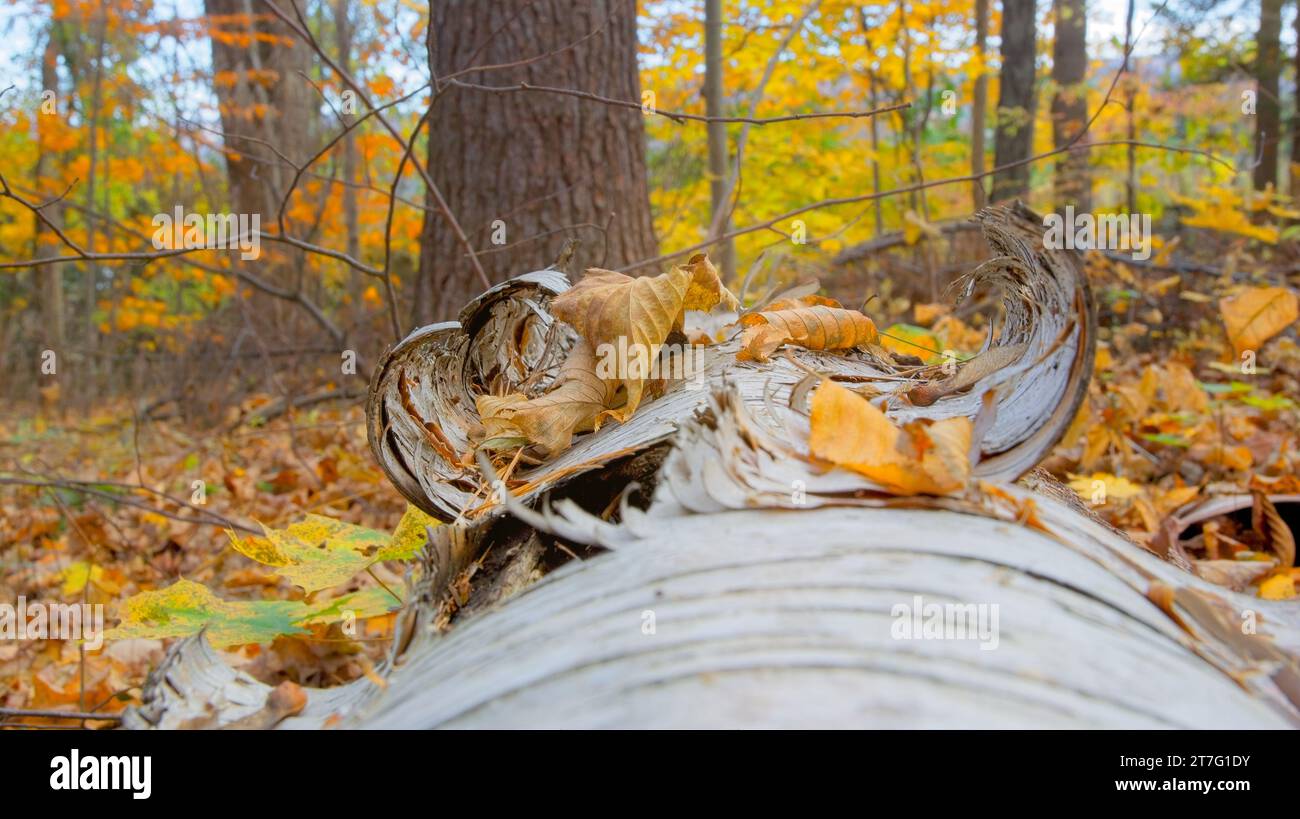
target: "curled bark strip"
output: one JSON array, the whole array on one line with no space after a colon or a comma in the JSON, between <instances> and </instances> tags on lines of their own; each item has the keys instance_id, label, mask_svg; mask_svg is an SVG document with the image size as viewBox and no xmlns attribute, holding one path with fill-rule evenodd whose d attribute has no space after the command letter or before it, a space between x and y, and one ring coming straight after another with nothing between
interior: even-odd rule
<instances>
[{"instance_id":1,"label":"curled bark strip","mask_svg":"<svg viewBox=\"0 0 1300 819\"><path fill-rule=\"evenodd\" d=\"M737 386L741 398L763 416L769 403L784 404L810 368L845 382L870 383L883 397L884 410L898 422L980 415L987 391L996 394L974 474L985 479L1012 480L1031 469L1062 436L1085 393L1092 366L1095 338L1089 291L1072 253L1043 248L1041 218L1018 203L1011 208L986 208L975 217L995 255L960 282L963 298L984 285L1002 290L1003 315L979 357L953 374L934 367L919 375L876 349L831 353L795 349L767 364L737 361L738 339L706 349L704 372L698 378L666 383L661 396L643 404L631 418L577 438L565 452L511 475L521 500L526 502L572 478L663 441L704 406L710 391L725 383ZM500 284L466 307L459 322L419 329L387 354L377 369L368 404L370 443L380 464L396 486L417 506L444 520L493 504L475 477L470 433L478 424L474 396L487 392L541 392L551 381L574 339L573 331L548 313L549 299L569 286L559 271L546 270ZM925 396L921 402L910 401L909 393Z\"/></svg>"},{"instance_id":2,"label":"curled bark strip","mask_svg":"<svg viewBox=\"0 0 1300 819\"><path fill-rule=\"evenodd\" d=\"M410 502L442 520L454 519L473 499L478 486L470 438L477 421L474 396L494 384L514 390L528 385L545 386L557 371L577 335L551 317L544 307L551 298L569 287L563 273L550 269L520 276L491 289L465 307L458 322L447 322L417 329L387 353L372 380L367 407L369 445L387 476Z\"/></svg>"}]
</instances>

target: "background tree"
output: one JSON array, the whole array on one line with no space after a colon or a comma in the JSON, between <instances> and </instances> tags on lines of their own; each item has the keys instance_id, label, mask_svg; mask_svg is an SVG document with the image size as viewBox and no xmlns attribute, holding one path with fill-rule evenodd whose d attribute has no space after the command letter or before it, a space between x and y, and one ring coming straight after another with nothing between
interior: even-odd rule
<instances>
[{"instance_id":1,"label":"background tree","mask_svg":"<svg viewBox=\"0 0 1300 819\"><path fill-rule=\"evenodd\" d=\"M704 92L707 116L722 117L724 97L722 43L722 0L705 0L705 83ZM719 234L725 234L730 223L724 214L728 207L728 143L726 122L711 120L708 124L708 161L710 180L710 198L713 222L717 224ZM724 241L718 252L719 267L726 277L734 273L734 242Z\"/></svg>"},{"instance_id":2,"label":"background tree","mask_svg":"<svg viewBox=\"0 0 1300 819\"><path fill-rule=\"evenodd\" d=\"M433 104L428 142L428 169L474 246L483 252L479 259L490 280L498 281L552 262L568 236L580 238L579 264L612 267L655 255L656 247L647 192L642 112L569 96L540 93L491 93L451 86L444 89ZM427 45L432 75L444 79L458 72L464 82L505 87L521 83L565 88L625 101L640 101L635 0L597 0L577 6L562 0L510 0L488 3L465 0L433 0ZM454 316L471 296L481 291L465 251L439 213L431 208L425 215L413 316L418 323ZM488 72L468 71L477 65L518 64ZM527 59L554 52L545 59Z\"/></svg>"},{"instance_id":3,"label":"background tree","mask_svg":"<svg viewBox=\"0 0 1300 819\"><path fill-rule=\"evenodd\" d=\"M1052 77L1055 88L1051 109L1054 148L1062 148L1083 132L1088 116L1085 80L1087 65L1086 38L1086 0L1053 0L1053 13L1055 25ZM1070 204L1080 211L1091 210L1091 190L1088 149L1081 144L1056 160L1055 171L1055 199L1058 206Z\"/></svg>"},{"instance_id":4,"label":"background tree","mask_svg":"<svg viewBox=\"0 0 1300 819\"><path fill-rule=\"evenodd\" d=\"M1279 44L1282 0L1261 0L1260 19L1256 43L1255 75L1257 100L1255 140L1255 151L1258 162L1253 171L1254 187L1259 190L1276 184L1278 167L1278 145L1280 129L1279 78L1281 64Z\"/></svg>"},{"instance_id":5,"label":"background tree","mask_svg":"<svg viewBox=\"0 0 1300 819\"><path fill-rule=\"evenodd\" d=\"M988 86L988 77L984 62L986 58L990 0L975 0L975 52L979 65L979 72L974 83L971 131L971 173L977 177L972 186L974 209L984 206L987 197L983 175L985 168L985 119L987 108Z\"/></svg>"},{"instance_id":6,"label":"background tree","mask_svg":"<svg viewBox=\"0 0 1300 819\"><path fill-rule=\"evenodd\" d=\"M999 167L1028 158L1032 147L1033 121L1036 108L1035 93L1036 25L1034 0L1004 0L1001 33L1001 57L1000 86L995 139L995 166ZM995 174L992 198L996 201L1027 195L1030 169L1026 163Z\"/></svg>"},{"instance_id":7,"label":"background tree","mask_svg":"<svg viewBox=\"0 0 1300 819\"><path fill-rule=\"evenodd\" d=\"M319 97L305 77L311 75L312 61L309 46L296 40L285 25L266 12L250 13L255 6L243 0L205 0L211 35L214 91L217 97L226 151L225 157L231 209L237 213L262 214L263 229L273 229L266 224L273 216L294 172L265 147L269 143L295 163L304 159L311 152Z\"/></svg>"}]
</instances>

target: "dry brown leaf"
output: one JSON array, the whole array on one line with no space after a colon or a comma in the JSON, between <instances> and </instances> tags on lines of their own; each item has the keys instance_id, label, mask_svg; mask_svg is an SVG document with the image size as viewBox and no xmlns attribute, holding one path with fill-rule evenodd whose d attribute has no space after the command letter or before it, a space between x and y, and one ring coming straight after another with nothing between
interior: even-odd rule
<instances>
[{"instance_id":1,"label":"dry brown leaf","mask_svg":"<svg viewBox=\"0 0 1300 819\"><path fill-rule=\"evenodd\" d=\"M568 448L575 432L591 431L615 392L612 386L596 375L594 355L590 344L580 339L563 364L552 389L545 394L531 400L520 394L501 396L482 395L477 397L476 404L485 432L485 440L500 439L524 439L539 446L549 454L555 454Z\"/></svg>"},{"instance_id":2,"label":"dry brown leaf","mask_svg":"<svg viewBox=\"0 0 1300 819\"><path fill-rule=\"evenodd\" d=\"M733 309L737 303L735 297L723 286L714 267L705 255L697 254L686 263L658 276L634 278L617 272L592 268L573 288L555 297L550 306L554 315L574 327L596 354L601 354L603 345L629 351L629 365L619 378L610 379L611 390L622 384L627 390L627 403L610 415L625 421L637 408L642 399L651 366L670 332L681 327L685 310L709 310L721 303Z\"/></svg>"},{"instance_id":3,"label":"dry brown leaf","mask_svg":"<svg viewBox=\"0 0 1300 819\"><path fill-rule=\"evenodd\" d=\"M741 321L744 326L738 360L767 361L771 353L784 343L793 343L808 349L821 350L846 349L879 341L874 322L858 311L818 304L746 315Z\"/></svg>"},{"instance_id":4,"label":"dry brown leaf","mask_svg":"<svg viewBox=\"0 0 1300 819\"><path fill-rule=\"evenodd\" d=\"M971 471L972 422L964 416L934 422L918 421L899 428L867 400L828 380L821 383L812 397L810 444L813 455L862 474L894 493L901 495L928 494L949 494L963 490L969 482Z\"/></svg>"},{"instance_id":5,"label":"dry brown leaf","mask_svg":"<svg viewBox=\"0 0 1300 819\"><path fill-rule=\"evenodd\" d=\"M1254 287L1220 300L1219 306L1229 339L1238 357L1247 350L1258 351L1265 342L1285 329L1300 316L1300 302L1290 289L1281 287Z\"/></svg>"}]
</instances>

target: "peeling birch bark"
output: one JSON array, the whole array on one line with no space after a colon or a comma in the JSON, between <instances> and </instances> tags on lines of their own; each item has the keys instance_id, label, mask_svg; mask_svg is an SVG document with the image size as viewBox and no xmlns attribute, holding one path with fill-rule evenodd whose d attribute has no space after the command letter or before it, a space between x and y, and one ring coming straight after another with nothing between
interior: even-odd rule
<instances>
[{"instance_id":1,"label":"peeling birch bark","mask_svg":"<svg viewBox=\"0 0 1300 819\"><path fill-rule=\"evenodd\" d=\"M994 287L1002 292L1003 319L990 332L982 353L995 347L1015 350L1002 366L978 379L963 392L946 395L927 406L914 406L906 394L919 386L947 382L949 375L936 366L922 373L867 352L823 353L796 348L766 364L736 361L739 339L706 348L703 377L669 383L663 396L644 404L626 423L608 423L597 432L578 437L569 449L542 464L514 474L528 484L519 494L526 501L594 469L663 441L705 405L711 389L724 383L737 385L744 400L761 413L768 404L785 404L808 367L846 382L867 383L889 396L885 411L898 422L979 414L985 393L995 392L995 413L982 441L983 457L974 470L984 479L1013 480L1035 466L1063 434L1084 396L1092 368L1095 331L1088 286L1071 253L1043 248L1041 219L1023 207L984 209L976 218L994 255L957 284L963 298L979 287ZM527 392L548 387L576 336L570 327L552 318L546 308L553 296L569 288L563 273L549 270L524 275L492 288L465 308L459 321L418 329L387 354L376 369L368 403L370 445L386 474L408 500L443 521L490 504L480 491L469 434L478 423L473 396L486 392Z\"/></svg>"}]
</instances>

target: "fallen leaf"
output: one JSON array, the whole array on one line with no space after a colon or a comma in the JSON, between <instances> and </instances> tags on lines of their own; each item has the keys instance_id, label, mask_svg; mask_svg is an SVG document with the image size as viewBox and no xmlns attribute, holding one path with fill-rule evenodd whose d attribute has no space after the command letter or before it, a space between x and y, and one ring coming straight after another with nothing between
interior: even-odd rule
<instances>
[{"instance_id":1,"label":"fallen leaf","mask_svg":"<svg viewBox=\"0 0 1300 819\"><path fill-rule=\"evenodd\" d=\"M936 336L927 329L910 324L896 323L880 333L880 345L899 354L917 357L926 362L942 360L941 344Z\"/></svg>"},{"instance_id":2,"label":"fallen leaf","mask_svg":"<svg viewBox=\"0 0 1300 819\"><path fill-rule=\"evenodd\" d=\"M1095 472L1090 475L1080 475L1070 474L1069 486L1085 501L1091 502L1095 494L1100 490L1102 494L1101 501L1113 500L1126 500L1141 496L1143 492L1142 487L1125 478L1102 472Z\"/></svg>"},{"instance_id":3,"label":"fallen leaf","mask_svg":"<svg viewBox=\"0 0 1300 819\"><path fill-rule=\"evenodd\" d=\"M992 347L969 361L962 363L957 371L952 377L928 382L914 388L907 393L913 404L917 406L929 406L942 397L967 389L979 381L1019 360L1027 348L1027 343Z\"/></svg>"},{"instance_id":4,"label":"fallen leaf","mask_svg":"<svg viewBox=\"0 0 1300 819\"><path fill-rule=\"evenodd\" d=\"M792 343L808 349L819 350L847 349L879 341L874 322L858 311L818 304L750 314L742 318L741 323L745 328L741 338L741 348L737 356L737 360L767 361L771 353L784 343Z\"/></svg>"},{"instance_id":5,"label":"fallen leaf","mask_svg":"<svg viewBox=\"0 0 1300 819\"><path fill-rule=\"evenodd\" d=\"M104 634L105 639L184 637L196 634L206 627L208 640L217 648L250 643L268 643L278 636L309 633L296 622L308 615L312 608L301 601L278 600L256 601L224 601L202 584L182 579L164 589L136 594L121 604L120 624Z\"/></svg>"},{"instance_id":6,"label":"fallen leaf","mask_svg":"<svg viewBox=\"0 0 1300 819\"><path fill-rule=\"evenodd\" d=\"M260 563L275 568L276 572L302 588L309 594L350 580L356 574L379 561L409 559L423 544L423 527L437 523L434 519L409 505L395 536L318 515L307 515L304 520L279 530L263 526L265 537L239 537L233 532L228 532L235 550Z\"/></svg>"},{"instance_id":7,"label":"fallen leaf","mask_svg":"<svg viewBox=\"0 0 1300 819\"><path fill-rule=\"evenodd\" d=\"M862 474L891 492L901 495L928 494L948 494L960 491L968 484L971 472L970 456L973 425L967 417L950 418L935 422L918 421L899 428L866 399L826 379L821 383L812 396L810 446L813 455Z\"/></svg>"},{"instance_id":8,"label":"fallen leaf","mask_svg":"<svg viewBox=\"0 0 1300 819\"><path fill-rule=\"evenodd\" d=\"M578 340L561 367L552 390L531 400L517 393L500 397L481 395L475 401L485 432L485 442L495 439L514 440L519 439L539 445L548 454L555 454L568 448L575 432L591 431L597 426L600 415L608 409L614 394L610 381L597 374L595 358L590 345L584 340Z\"/></svg>"},{"instance_id":9,"label":"fallen leaf","mask_svg":"<svg viewBox=\"0 0 1300 819\"><path fill-rule=\"evenodd\" d=\"M269 643L279 636L308 634L308 625L322 625L349 619L360 620L385 614L402 603L382 587L372 587L323 603L283 600L229 601L220 598L202 584L182 578L165 589L141 592L122 602L119 614L121 621L118 626L104 633L107 640L147 638L189 637L206 628L207 639L214 647L222 648L234 645Z\"/></svg>"},{"instance_id":10,"label":"fallen leaf","mask_svg":"<svg viewBox=\"0 0 1300 819\"><path fill-rule=\"evenodd\" d=\"M621 348L630 351L631 366L616 378L609 379L611 389L621 385L627 389L627 403L610 413L619 420L625 420L633 414L641 402L651 365L672 329L681 329L685 310L709 310L721 303L731 308L738 306L735 297L722 285L716 270L706 256L698 254L686 263L658 276L634 278L621 273L593 268L572 288L556 297L551 303L552 314L574 327L591 346L596 355L602 355L609 345L618 349L620 338L625 339Z\"/></svg>"},{"instance_id":11,"label":"fallen leaf","mask_svg":"<svg viewBox=\"0 0 1300 819\"><path fill-rule=\"evenodd\" d=\"M1294 579L1287 574L1274 574L1266 579L1260 584L1258 594L1260 598L1270 600L1279 600L1295 598L1296 594Z\"/></svg>"},{"instance_id":12,"label":"fallen leaf","mask_svg":"<svg viewBox=\"0 0 1300 819\"><path fill-rule=\"evenodd\" d=\"M1264 343L1291 325L1300 315L1300 302L1290 289L1279 287L1252 287L1232 296L1221 299L1219 305L1228 336L1238 358L1246 350L1258 351Z\"/></svg>"}]
</instances>

